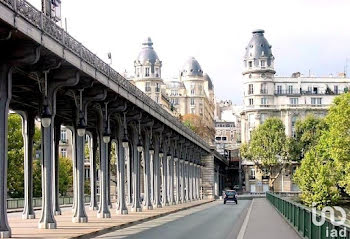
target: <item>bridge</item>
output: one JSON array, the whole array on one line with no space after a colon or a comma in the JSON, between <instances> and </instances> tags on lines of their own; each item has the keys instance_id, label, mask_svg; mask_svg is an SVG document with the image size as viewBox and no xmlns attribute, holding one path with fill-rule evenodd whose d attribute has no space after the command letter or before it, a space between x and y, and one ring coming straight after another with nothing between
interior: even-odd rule
<instances>
[{"instance_id":1,"label":"bridge","mask_svg":"<svg viewBox=\"0 0 350 239\"><path fill-rule=\"evenodd\" d=\"M53 229L57 227L55 216L61 214L58 197L58 145L60 138L60 128L63 124L72 130L74 154L73 164L74 186L73 215L72 222L83 223L88 221L84 205L84 147L85 133L93 140L90 146L93 155L90 160L91 208L98 211L98 218L111 218L109 189L111 142L117 142L118 213L128 214L127 203L132 203L131 210L137 212L170 205L218 196L221 185L219 175L229 163L209 145L160 106L66 32L48 17L24 0L0 0L0 46L1 50L0 63L0 231L1 237L11 237L11 230L7 217L7 159L8 115L10 110L19 113L23 119L23 130L25 157L25 202L23 219L35 218L32 202L32 186L33 140L35 119L41 119L42 200L42 214L37 227L45 229ZM98 203L96 189L97 181L96 172L97 158L99 158L100 172L99 183L101 189ZM144 206L140 203L140 178L144 176ZM143 161L145 173L140 173L140 161ZM127 175L127 184L120 183Z\"/></svg>"}]
</instances>

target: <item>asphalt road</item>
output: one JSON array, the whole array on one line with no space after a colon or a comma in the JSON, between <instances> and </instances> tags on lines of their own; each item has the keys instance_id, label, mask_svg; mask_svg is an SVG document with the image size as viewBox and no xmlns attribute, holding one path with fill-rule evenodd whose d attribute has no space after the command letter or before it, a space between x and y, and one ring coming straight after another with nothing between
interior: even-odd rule
<instances>
[{"instance_id":1,"label":"asphalt road","mask_svg":"<svg viewBox=\"0 0 350 239\"><path fill-rule=\"evenodd\" d=\"M233 203L223 204L223 201L217 201L190 209L176 213L147 222L130 227L105 234L98 237L99 238L109 238L146 239L156 239L160 238L173 239L198 239L226 239L230 238L234 239L238 234L246 213L251 201L247 200L241 200L237 205Z\"/></svg>"}]
</instances>

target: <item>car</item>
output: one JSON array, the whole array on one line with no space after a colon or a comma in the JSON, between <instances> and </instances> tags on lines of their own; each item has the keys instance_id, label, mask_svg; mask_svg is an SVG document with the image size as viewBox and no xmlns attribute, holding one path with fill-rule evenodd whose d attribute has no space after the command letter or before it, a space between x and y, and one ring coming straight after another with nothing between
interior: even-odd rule
<instances>
[{"instance_id":1,"label":"car","mask_svg":"<svg viewBox=\"0 0 350 239\"><path fill-rule=\"evenodd\" d=\"M224 203L225 205L227 201L234 201L237 205L238 203L237 196L237 192L234 190L226 190L225 192Z\"/></svg>"}]
</instances>

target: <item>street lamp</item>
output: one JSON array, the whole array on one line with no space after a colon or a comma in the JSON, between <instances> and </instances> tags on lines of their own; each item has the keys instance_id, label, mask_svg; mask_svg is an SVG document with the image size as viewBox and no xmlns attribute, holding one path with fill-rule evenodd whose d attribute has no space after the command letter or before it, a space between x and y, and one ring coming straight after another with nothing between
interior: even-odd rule
<instances>
[{"instance_id":1,"label":"street lamp","mask_svg":"<svg viewBox=\"0 0 350 239\"><path fill-rule=\"evenodd\" d=\"M154 148L153 141L152 128L151 126L150 139L150 143L151 141L149 149L149 153L153 155L155 151Z\"/></svg>"},{"instance_id":2,"label":"street lamp","mask_svg":"<svg viewBox=\"0 0 350 239\"><path fill-rule=\"evenodd\" d=\"M47 71L44 72L45 77L44 81L45 87L43 105L41 115L41 123L44 128L48 128L51 124L51 122L52 114L51 114L48 102L47 91L48 91L47 80Z\"/></svg>"},{"instance_id":3,"label":"street lamp","mask_svg":"<svg viewBox=\"0 0 350 239\"><path fill-rule=\"evenodd\" d=\"M124 135L122 141L122 145L125 149L126 148L128 147L128 139L127 132L126 117L126 112L124 112Z\"/></svg>"},{"instance_id":4,"label":"street lamp","mask_svg":"<svg viewBox=\"0 0 350 239\"><path fill-rule=\"evenodd\" d=\"M80 95L79 112L79 125L78 123L77 130L78 136L83 137L85 135L86 131L86 127L85 118L83 113L82 104L82 95L83 89L82 89L80 90L79 91Z\"/></svg>"},{"instance_id":5,"label":"street lamp","mask_svg":"<svg viewBox=\"0 0 350 239\"><path fill-rule=\"evenodd\" d=\"M142 143L141 134L140 119L138 122L138 139L137 148L138 152L142 152L143 147Z\"/></svg>"},{"instance_id":6,"label":"street lamp","mask_svg":"<svg viewBox=\"0 0 350 239\"><path fill-rule=\"evenodd\" d=\"M108 144L110 141L110 131L108 123L108 110L107 108L108 102L105 102L105 122L106 126L105 131L103 135L103 140L105 144Z\"/></svg>"}]
</instances>

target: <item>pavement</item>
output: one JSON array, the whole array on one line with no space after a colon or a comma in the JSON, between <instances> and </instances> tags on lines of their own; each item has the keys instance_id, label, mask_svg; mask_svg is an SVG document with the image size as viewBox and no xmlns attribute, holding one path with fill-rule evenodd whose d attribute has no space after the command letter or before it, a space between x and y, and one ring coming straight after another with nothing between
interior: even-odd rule
<instances>
[{"instance_id":1,"label":"pavement","mask_svg":"<svg viewBox=\"0 0 350 239\"><path fill-rule=\"evenodd\" d=\"M72 223L72 208L62 208L62 215L55 216L57 223L57 229L38 229L38 222L42 211L36 211L36 219L22 220L20 212L16 213L8 213L8 219L12 232L12 238L89 238L117 229L126 227L150 220L176 212L208 203L212 202L212 200L202 200L181 204L168 206L163 208L158 208L141 212L130 212L126 215L117 215L115 204L111 211L112 218L104 219L97 218L97 212L90 210L86 206L86 210L88 217L88 223Z\"/></svg>"},{"instance_id":2,"label":"pavement","mask_svg":"<svg viewBox=\"0 0 350 239\"><path fill-rule=\"evenodd\" d=\"M257 239L255 238L264 239L299 239L300 237L292 227L288 223L267 200L266 198L256 198L253 199L250 212L248 212L246 219L246 223L243 223L242 229L238 239Z\"/></svg>"},{"instance_id":3,"label":"pavement","mask_svg":"<svg viewBox=\"0 0 350 239\"><path fill-rule=\"evenodd\" d=\"M231 203L223 204L223 201L220 200L183 211L179 212L147 222L105 234L95 238L113 238L117 239L121 238L130 239L153 239L157 238L178 239L222 239L237 238L240 229L251 201L247 200L239 201L238 205Z\"/></svg>"}]
</instances>

